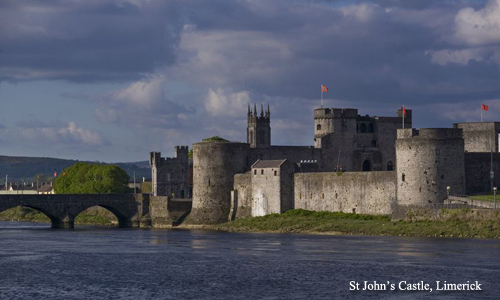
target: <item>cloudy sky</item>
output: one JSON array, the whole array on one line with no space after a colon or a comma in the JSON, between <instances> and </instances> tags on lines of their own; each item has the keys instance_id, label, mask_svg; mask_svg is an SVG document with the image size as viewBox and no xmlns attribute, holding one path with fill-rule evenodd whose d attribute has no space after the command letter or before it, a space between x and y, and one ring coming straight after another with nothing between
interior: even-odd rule
<instances>
[{"instance_id":1,"label":"cloudy sky","mask_svg":"<svg viewBox=\"0 0 500 300\"><path fill-rule=\"evenodd\" d=\"M270 103L273 144L313 145L313 109L319 107L320 84L328 85L330 91L325 96L325 106L359 108L361 114L392 116L402 104L414 110L414 127L450 127L453 122L479 121L481 100L491 106L483 120L500 120L500 0L442 0L321 1L291 0L204 1L176 0L61 0L39 1L0 0L0 155L43 156L112 162L147 160L149 151L162 151L164 155L172 155L174 145L188 145L215 134L237 142L246 140L246 112L248 103Z\"/></svg>"}]
</instances>

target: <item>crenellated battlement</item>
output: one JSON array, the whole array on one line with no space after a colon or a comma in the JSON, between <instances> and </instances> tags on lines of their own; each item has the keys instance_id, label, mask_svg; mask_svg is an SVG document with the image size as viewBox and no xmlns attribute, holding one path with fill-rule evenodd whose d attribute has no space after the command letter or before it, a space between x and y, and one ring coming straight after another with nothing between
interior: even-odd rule
<instances>
[{"instance_id":1,"label":"crenellated battlement","mask_svg":"<svg viewBox=\"0 0 500 300\"><path fill-rule=\"evenodd\" d=\"M458 138L461 139L463 138L462 129L456 128L427 128L417 129L410 128L406 129L397 129L397 139L454 139Z\"/></svg>"},{"instance_id":2,"label":"crenellated battlement","mask_svg":"<svg viewBox=\"0 0 500 300\"><path fill-rule=\"evenodd\" d=\"M322 108L318 109L314 109L314 118L317 119L325 119L356 118L358 117L358 109L348 108Z\"/></svg>"}]
</instances>

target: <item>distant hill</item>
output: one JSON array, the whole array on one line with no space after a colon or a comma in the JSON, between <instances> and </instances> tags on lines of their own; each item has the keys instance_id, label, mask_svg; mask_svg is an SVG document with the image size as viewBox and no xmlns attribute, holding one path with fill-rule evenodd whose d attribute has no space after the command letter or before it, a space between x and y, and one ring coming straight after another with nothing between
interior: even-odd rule
<instances>
[{"instance_id":1,"label":"distant hill","mask_svg":"<svg viewBox=\"0 0 500 300\"><path fill-rule=\"evenodd\" d=\"M53 177L54 170L59 174L64 169L79 161L77 160L62 159L41 157L22 157L0 156L0 183L4 183L5 179L5 175L8 175L9 181L22 180L30 180L37 174L43 174L48 177ZM134 172L135 172L137 181L141 181L144 176L147 180L151 178L151 170L148 161L139 161L141 162L119 163L114 163L125 170L132 179ZM93 164L97 162L89 162Z\"/></svg>"}]
</instances>

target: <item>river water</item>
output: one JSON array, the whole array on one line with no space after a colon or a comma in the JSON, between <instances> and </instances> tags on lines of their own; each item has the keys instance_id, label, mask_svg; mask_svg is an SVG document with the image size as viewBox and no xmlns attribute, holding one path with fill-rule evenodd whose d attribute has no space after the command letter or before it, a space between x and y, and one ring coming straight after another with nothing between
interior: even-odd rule
<instances>
[{"instance_id":1,"label":"river water","mask_svg":"<svg viewBox=\"0 0 500 300\"><path fill-rule=\"evenodd\" d=\"M0 299L261 299L500 299L500 240L383 237L232 233L197 230L121 229L78 228L74 230L50 230L47 224L0 222ZM452 283L479 282L483 291L401 291L398 286L401 281L416 283L423 281L435 289L437 281ZM362 291L364 281L386 283L388 290ZM351 281L360 282L360 290L349 291ZM394 291L390 290L390 283L397 285Z\"/></svg>"}]
</instances>

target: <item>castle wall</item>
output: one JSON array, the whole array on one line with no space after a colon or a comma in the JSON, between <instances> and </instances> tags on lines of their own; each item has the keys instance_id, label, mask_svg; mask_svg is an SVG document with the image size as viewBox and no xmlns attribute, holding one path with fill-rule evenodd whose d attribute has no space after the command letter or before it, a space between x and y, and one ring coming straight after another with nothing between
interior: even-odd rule
<instances>
[{"instance_id":1,"label":"castle wall","mask_svg":"<svg viewBox=\"0 0 500 300\"><path fill-rule=\"evenodd\" d=\"M382 160L381 162L382 166L381 170L388 170L389 161L391 163L394 171L396 168L396 156L395 145L397 134L397 129L402 129L402 119L393 117L380 117L377 121L377 135L376 139L377 141L377 145L382 155ZM412 128L411 118L405 118L405 128Z\"/></svg>"},{"instance_id":2,"label":"castle wall","mask_svg":"<svg viewBox=\"0 0 500 300\"><path fill-rule=\"evenodd\" d=\"M396 200L396 184L395 171L390 172L357 172L335 173L330 172L314 173L296 173L294 179L294 208L319 211L372 214L391 214L391 204Z\"/></svg>"},{"instance_id":3,"label":"castle wall","mask_svg":"<svg viewBox=\"0 0 500 300\"><path fill-rule=\"evenodd\" d=\"M463 131L463 135L465 146L465 151L468 152L499 152L498 141L498 135L500 132L500 123L488 122L481 123L475 122L477 123L460 123L454 124L454 128L461 128Z\"/></svg>"},{"instance_id":4,"label":"castle wall","mask_svg":"<svg viewBox=\"0 0 500 300\"><path fill-rule=\"evenodd\" d=\"M287 161L280 167L280 205L281 213L294 208L294 176L296 169L295 165Z\"/></svg>"},{"instance_id":5,"label":"castle wall","mask_svg":"<svg viewBox=\"0 0 500 300\"><path fill-rule=\"evenodd\" d=\"M224 222L228 220L231 204L231 194L234 184L234 175L245 171L247 163L247 155L249 148L249 144L241 143L207 142L209 143L197 143L193 145L193 170L194 174L193 183L193 205L191 213L185 221L192 224L215 224Z\"/></svg>"},{"instance_id":6,"label":"castle wall","mask_svg":"<svg viewBox=\"0 0 500 300\"><path fill-rule=\"evenodd\" d=\"M446 186L450 186L454 193L465 194L464 142L461 129L399 129L396 144L397 169L398 203L402 205L436 203L442 203L447 196Z\"/></svg>"},{"instance_id":7,"label":"castle wall","mask_svg":"<svg viewBox=\"0 0 500 300\"><path fill-rule=\"evenodd\" d=\"M491 163L491 153L469 153L465 153L465 164L466 186L466 194L491 193L491 181L490 177ZM493 186L500 187L500 153L493 153L493 167L494 175ZM452 189L451 194L457 194Z\"/></svg>"},{"instance_id":8,"label":"castle wall","mask_svg":"<svg viewBox=\"0 0 500 300\"><path fill-rule=\"evenodd\" d=\"M237 202L235 206L237 207L236 212L236 218L240 218L251 217L252 209L252 175L250 171L240 174L234 174L234 189L237 194Z\"/></svg>"},{"instance_id":9,"label":"castle wall","mask_svg":"<svg viewBox=\"0 0 500 300\"><path fill-rule=\"evenodd\" d=\"M328 135L321 138L323 161L321 161L320 168L323 171L332 171L337 170L336 168L338 164L343 171L351 171L358 170L354 164L355 135L350 132L337 132Z\"/></svg>"}]
</instances>

